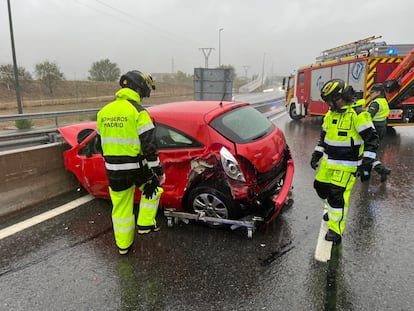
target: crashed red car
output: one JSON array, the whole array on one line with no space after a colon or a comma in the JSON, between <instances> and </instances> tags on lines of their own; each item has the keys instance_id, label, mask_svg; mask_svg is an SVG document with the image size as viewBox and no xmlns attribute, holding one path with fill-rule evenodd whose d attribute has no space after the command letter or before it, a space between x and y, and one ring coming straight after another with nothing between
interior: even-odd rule
<instances>
[{"instance_id":1,"label":"crashed red car","mask_svg":"<svg viewBox=\"0 0 414 311\"><path fill-rule=\"evenodd\" d=\"M294 165L291 153L282 131L248 103L238 102L197 101L171 103L147 107L156 127L156 138L159 149L159 157L166 175L164 190L160 203L162 208L201 214L211 217L226 219L238 219L250 215L261 217L266 224L275 219L288 198L293 181ZM104 163L95 130L96 122L90 122L61 127L59 131L71 148L64 152L64 161L66 169L72 172L87 191L98 197L109 198L108 183L105 173ZM140 191L136 190L135 201L139 203Z\"/></svg>"}]
</instances>

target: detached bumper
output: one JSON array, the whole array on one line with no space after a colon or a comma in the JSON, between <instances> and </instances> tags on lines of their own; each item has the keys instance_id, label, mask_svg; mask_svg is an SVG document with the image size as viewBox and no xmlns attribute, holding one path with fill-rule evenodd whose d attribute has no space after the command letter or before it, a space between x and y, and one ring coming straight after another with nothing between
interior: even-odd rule
<instances>
[{"instance_id":1,"label":"detached bumper","mask_svg":"<svg viewBox=\"0 0 414 311\"><path fill-rule=\"evenodd\" d=\"M294 163L292 157L291 159L287 161L287 167L285 179L282 188L278 194L272 199L274 203L274 212L270 219L269 219L265 222L265 226L266 225L272 222L279 214L282 208L289 196L290 191L292 187L294 172Z\"/></svg>"}]
</instances>

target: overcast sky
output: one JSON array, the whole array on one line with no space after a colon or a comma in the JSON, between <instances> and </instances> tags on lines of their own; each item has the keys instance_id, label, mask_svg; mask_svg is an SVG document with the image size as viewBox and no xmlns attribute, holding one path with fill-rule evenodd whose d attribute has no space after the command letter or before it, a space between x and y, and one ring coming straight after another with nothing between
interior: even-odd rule
<instances>
[{"instance_id":1,"label":"overcast sky","mask_svg":"<svg viewBox=\"0 0 414 311\"><path fill-rule=\"evenodd\" d=\"M201 48L213 48L208 59L209 69L219 65L219 45L222 65L232 65L239 76L258 74L264 70L267 74L288 74L296 67L312 63L322 50L372 36L383 36L376 41L384 41L389 44L414 44L413 22L414 0L350 0L346 1L322 0L104 0L10 0L11 5L17 61L19 65L33 73L35 64L48 60L57 63L67 79L86 79L92 63L107 58L118 65L122 72L135 69L151 73L181 71L192 74L195 67L205 67L205 58ZM0 5L0 64L12 63L11 45L7 1L3 0Z\"/></svg>"}]
</instances>

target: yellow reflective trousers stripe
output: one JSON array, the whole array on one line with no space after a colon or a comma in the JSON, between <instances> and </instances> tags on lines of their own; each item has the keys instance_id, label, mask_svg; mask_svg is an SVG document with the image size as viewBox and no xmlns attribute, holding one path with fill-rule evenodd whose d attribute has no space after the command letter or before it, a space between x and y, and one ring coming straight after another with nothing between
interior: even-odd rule
<instances>
[{"instance_id":1,"label":"yellow reflective trousers stripe","mask_svg":"<svg viewBox=\"0 0 414 311\"><path fill-rule=\"evenodd\" d=\"M162 187L158 187L156 192L149 200L143 195L141 196L140 203L138 218L137 223L138 226L156 226L156 216L161 195L164 191ZM144 189L141 185L140 190Z\"/></svg>"},{"instance_id":2,"label":"yellow reflective trousers stripe","mask_svg":"<svg viewBox=\"0 0 414 311\"><path fill-rule=\"evenodd\" d=\"M116 245L120 248L125 249L131 246L134 240L135 230L135 217L133 212L134 202L135 185L123 191L113 191L109 186L109 191L113 207L112 210L112 218L114 234ZM149 199L142 195L141 198L137 224L141 226L156 226L156 216L161 195L163 192L163 187L158 187L155 195Z\"/></svg>"},{"instance_id":3,"label":"yellow reflective trousers stripe","mask_svg":"<svg viewBox=\"0 0 414 311\"><path fill-rule=\"evenodd\" d=\"M112 220L113 224L114 234L116 245L120 248L125 249L131 246L134 240L135 228L135 217L133 213L134 195L135 189L135 185L123 191L113 191L110 187L109 189L111 200L113 205L112 212Z\"/></svg>"},{"instance_id":4,"label":"yellow reflective trousers stripe","mask_svg":"<svg viewBox=\"0 0 414 311\"><path fill-rule=\"evenodd\" d=\"M326 166L326 161L322 161L319 169L315 178L317 181L321 182L335 185L344 188L342 195L344 206L342 207L333 207L326 203L324 207L327 207L329 220L328 223L328 228L332 230L341 235L343 234L345 228L346 220L348 214L348 210L350 195L356 179L354 173L340 170L331 169Z\"/></svg>"}]
</instances>

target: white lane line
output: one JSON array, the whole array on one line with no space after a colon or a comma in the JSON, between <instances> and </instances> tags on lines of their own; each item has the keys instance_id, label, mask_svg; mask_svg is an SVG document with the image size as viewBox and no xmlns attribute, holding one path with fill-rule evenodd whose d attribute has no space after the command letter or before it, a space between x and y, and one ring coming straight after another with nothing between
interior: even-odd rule
<instances>
[{"instance_id":1,"label":"white lane line","mask_svg":"<svg viewBox=\"0 0 414 311\"><path fill-rule=\"evenodd\" d=\"M284 112L281 112L283 113L278 114L275 116L269 118L270 121L275 121L275 120L280 118L286 115L288 113Z\"/></svg>"},{"instance_id":2,"label":"white lane line","mask_svg":"<svg viewBox=\"0 0 414 311\"><path fill-rule=\"evenodd\" d=\"M21 222L0 230L0 240L37 224L54 217L64 213L73 209L94 199L95 197L89 194L82 197L61 206Z\"/></svg>"},{"instance_id":3,"label":"white lane line","mask_svg":"<svg viewBox=\"0 0 414 311\"><path fill-rule=\"evenodd\" d=\"M328 230L327 222L323 220L322 219L317 243L314 256L317 261L323 262L327 262L331 257L331 251L333 243L331 241L327 241L325 240L325 236Z\"/></svg>"}]
</instances>

